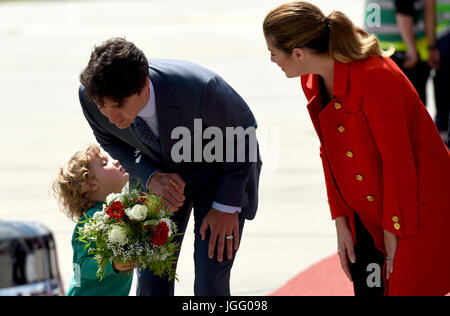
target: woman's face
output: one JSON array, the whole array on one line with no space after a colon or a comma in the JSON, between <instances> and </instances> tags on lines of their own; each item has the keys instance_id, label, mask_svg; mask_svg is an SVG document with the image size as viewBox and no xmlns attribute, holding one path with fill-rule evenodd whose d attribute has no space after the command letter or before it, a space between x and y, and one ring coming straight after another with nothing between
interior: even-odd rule
<instances>
[{"instance_id":1,"label":"woman's face","mask_svg":"<svg viewBox=\"0 0 450 316\"><path fill-rule=\"evenodd\" d=\"M306 73L302 70L302 59L297 52L301 49L295 49L290 55L279 49L273 45L273 41L270 37L266 39L267 47L270 52L271 56L271 61L277 64L284 72L288 78L293 78L298 77Z\"/></svg>"}]
</instances>

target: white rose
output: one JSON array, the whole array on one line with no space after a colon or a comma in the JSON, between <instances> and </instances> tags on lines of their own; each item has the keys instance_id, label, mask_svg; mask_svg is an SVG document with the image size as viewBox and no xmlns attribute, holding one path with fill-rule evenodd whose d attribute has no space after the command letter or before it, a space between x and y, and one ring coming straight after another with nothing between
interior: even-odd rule
<instances>
[{"instance_id":1,"label":"white rose","mask_svg":"<svg viewBox=\"0 0 450 316\"><path fill-rule=\"evenodd\" d=\"M106 198L106 205L110 205L114 202L118 201L122 203L123 203L123 198L124 198L122 194L120 193L110 193Z\"/></svg>"},{"instance_id":2,"label":"white rose","mask_svg":"<svg viewBox=\"0 0 450 316\"><path fill-rule=\"evenodd\" d=\"M117 243L122 245L127 243L128 242L127 233L125 229L118 225L114 225L108 235L109 241L113 243Z\"/></svg>"},{"instance_id":3,"label":"white rose","mask_svg":"<svg viewBox=\"0 0 450 316\"><path fill-rule=\"evenodd\" d=\"M146 206L137 204L139 205L135 205L132 209L129 209L129 208L125 210L125 214L132 220L141 221L145 220L147 216L148 215Z\"/></svg>"},{"instance_id":4,"label":"white rose","mask_svg":"<svg viewBox=\"0 0 450 316\"><path fill-rule=\"evenodd\" d=\"M109 205L116 200L116 199L119 195L120 194L113 193L109 194L106 198L106 204Z\"/></svg>"}]
</instances>

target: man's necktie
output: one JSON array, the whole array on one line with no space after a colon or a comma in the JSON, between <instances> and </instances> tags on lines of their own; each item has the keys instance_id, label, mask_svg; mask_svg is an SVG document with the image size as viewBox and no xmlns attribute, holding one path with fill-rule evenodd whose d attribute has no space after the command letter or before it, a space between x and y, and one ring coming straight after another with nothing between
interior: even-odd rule
<instances>
[{"instance_id":1,"label":"man's necktie","mask_svg":"<svg viewBox=\"0 0 450 316\"><path fill-rule=\"evenodd\" d=\"M137 116L135 120L133 122L134 128L138 136L145 144L149 146L158 153L161 153L161 147L159 139L151 130L150 128L143 118Z\"/></svg>"}]
</instances>

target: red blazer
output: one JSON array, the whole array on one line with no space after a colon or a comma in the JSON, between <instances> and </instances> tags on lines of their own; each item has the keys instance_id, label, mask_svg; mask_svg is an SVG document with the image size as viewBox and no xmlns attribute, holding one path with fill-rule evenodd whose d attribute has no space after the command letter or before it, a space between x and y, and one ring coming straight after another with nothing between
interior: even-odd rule
<instances>
[{"instance_id":1,"label":"red blazer","mask_svg":"<svg viewBox=\"0 0 450 316\"><path fill-rule=\"evenodd\" d=\"M349 216L354 237L353 213L357 213L374 239L376 247L385 254L383 228L399 236L399 244L394 265L394 271L389 281L387 295L446 295L450 289L450 155L425 107L411 83L391 59L372 56L364 60L347 63L335 62L333 100L323 108L318 75L306 75L301 78L302 87L309 102L308 107L313 123L321 142L321 155L332 218Z\"/></svg>"}]
</instances>

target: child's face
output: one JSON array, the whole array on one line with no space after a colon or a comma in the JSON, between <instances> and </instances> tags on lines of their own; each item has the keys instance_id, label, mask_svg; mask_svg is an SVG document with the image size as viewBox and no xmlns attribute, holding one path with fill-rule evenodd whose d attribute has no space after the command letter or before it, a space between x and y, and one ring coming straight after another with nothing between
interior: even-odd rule
<instances>
[{"instance_id":1,"label":"child's face","mask_svg":"<svg viewBox=\"0 0 450 316\"><path fill-rule=\"evenodd\" d=\"M93 159L90 163L90 165L93 171L95 179L98 181L99 190L106 194L115 193L120 193L122 189L129 180L129 176L126 172L124 168L120 165L119 161L113 159L107 152L101 151L99 155Z\"/></svg>"}]
</instances>

